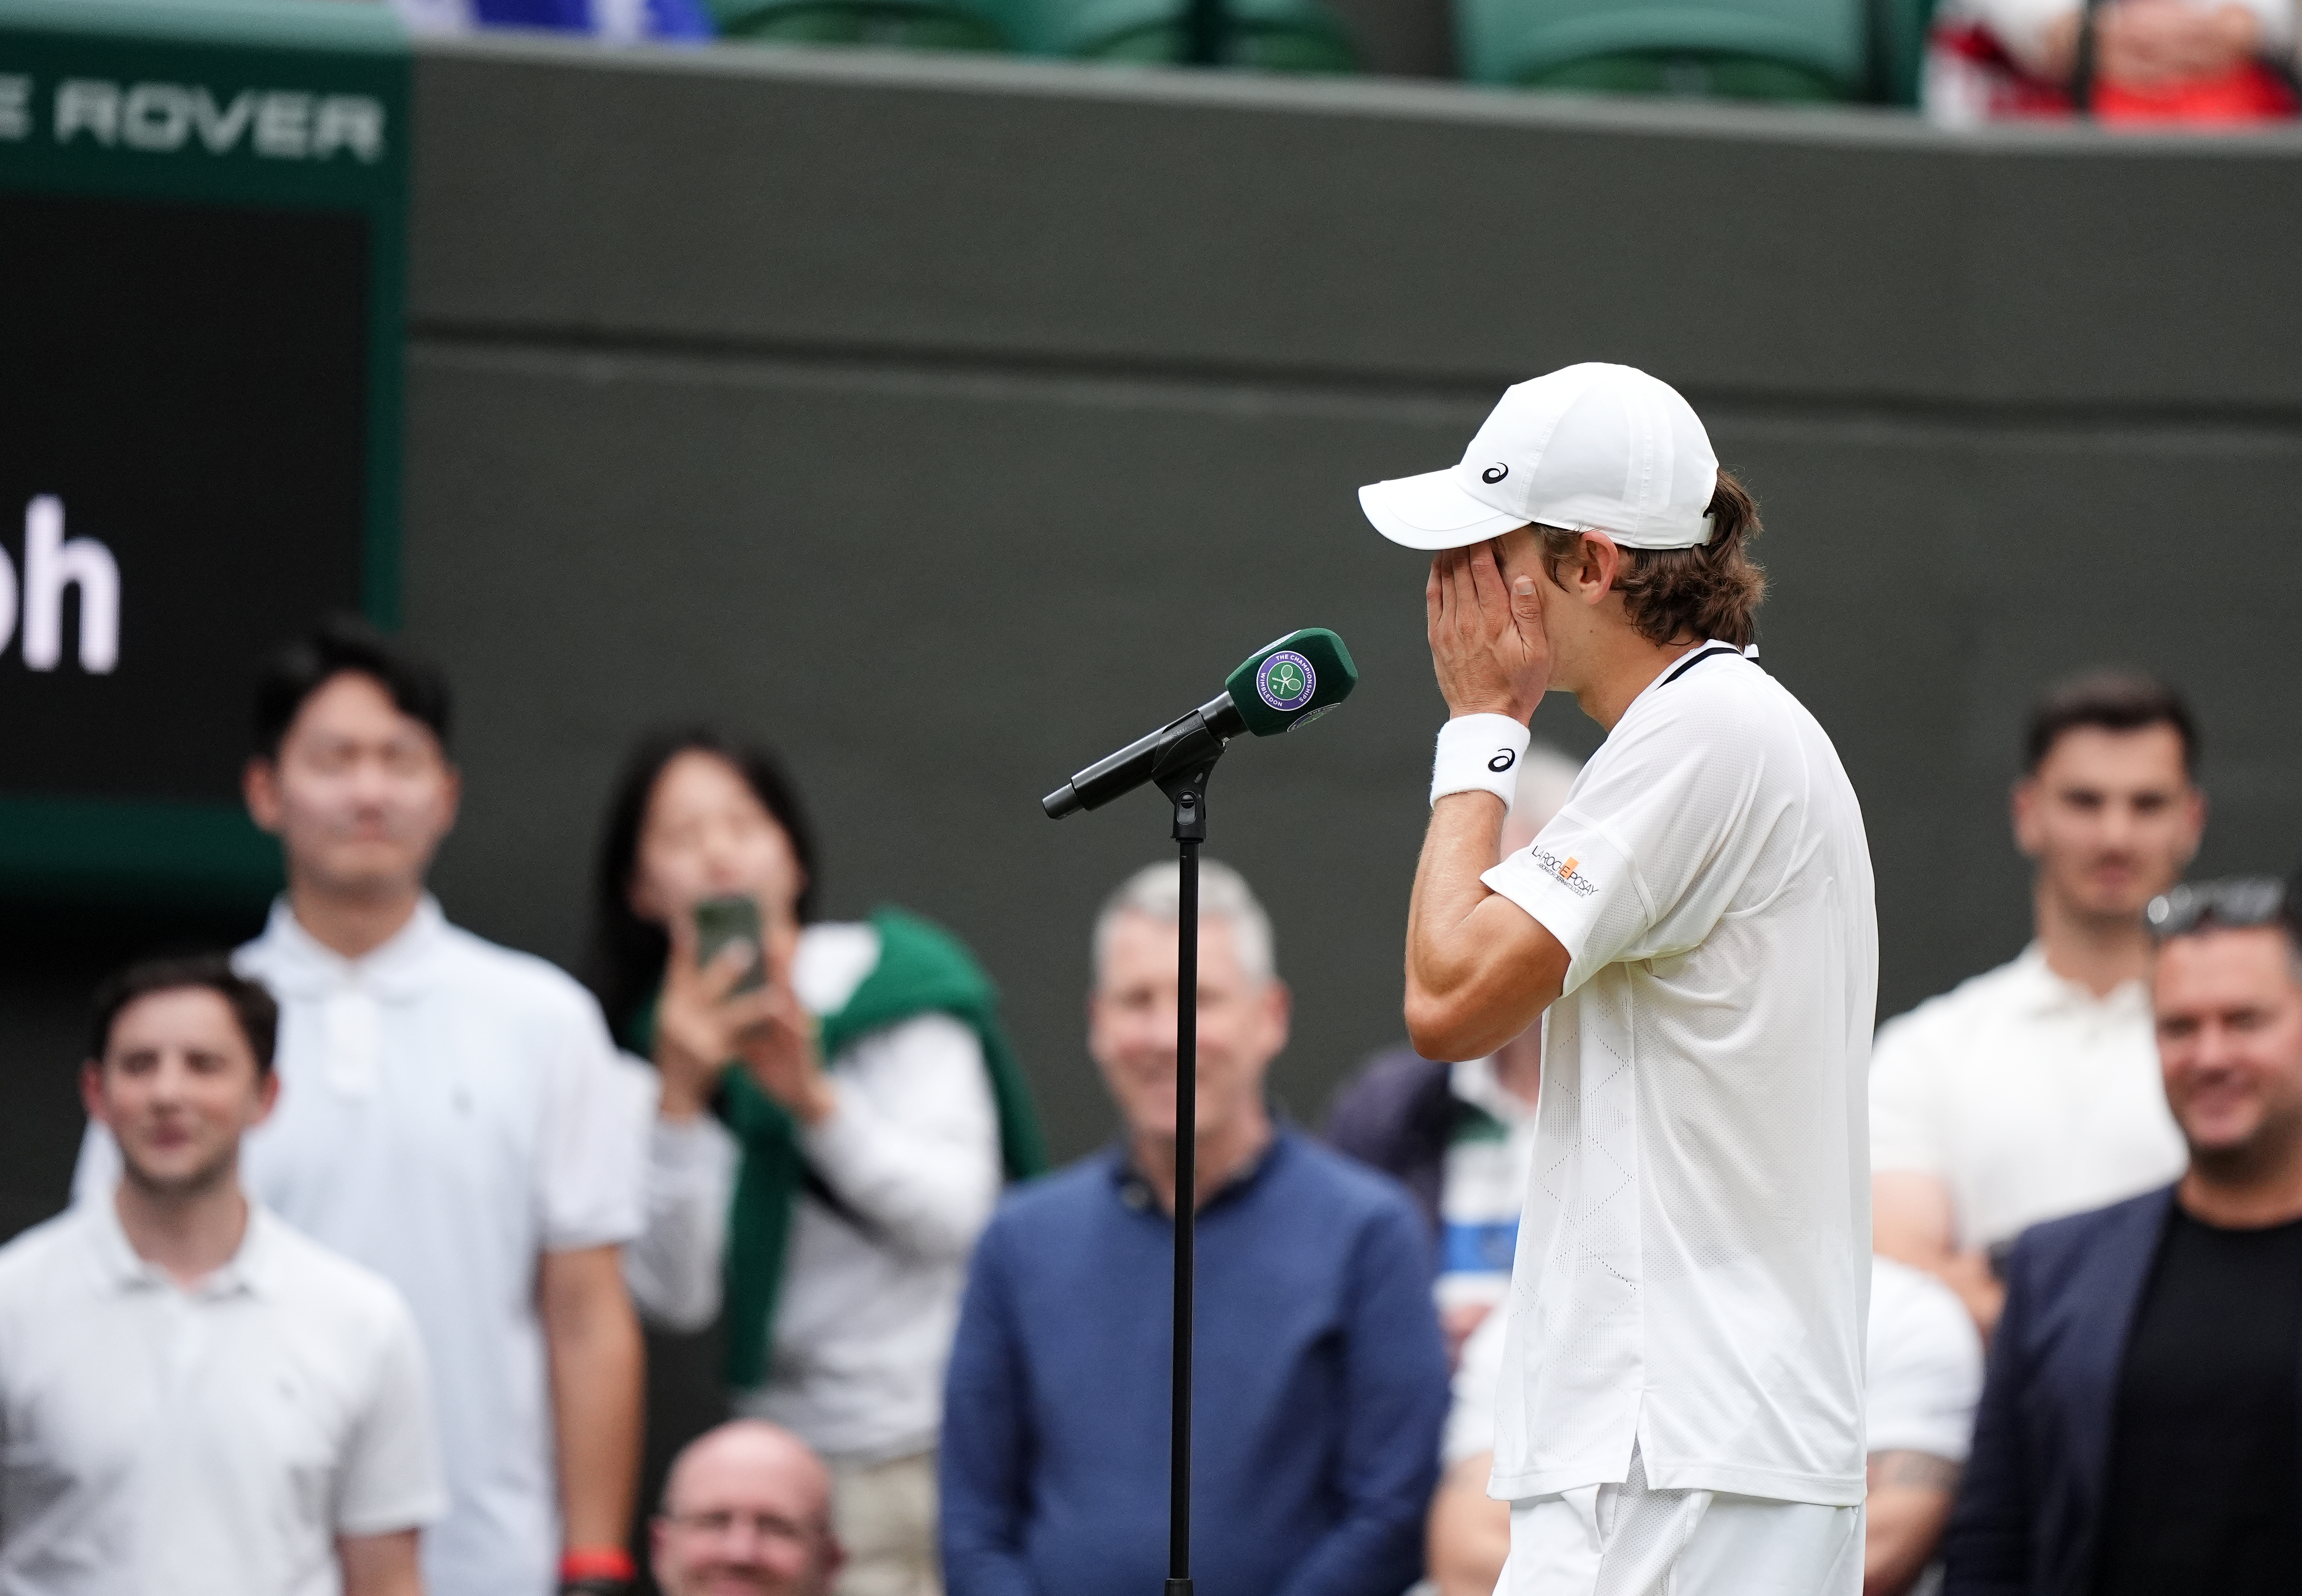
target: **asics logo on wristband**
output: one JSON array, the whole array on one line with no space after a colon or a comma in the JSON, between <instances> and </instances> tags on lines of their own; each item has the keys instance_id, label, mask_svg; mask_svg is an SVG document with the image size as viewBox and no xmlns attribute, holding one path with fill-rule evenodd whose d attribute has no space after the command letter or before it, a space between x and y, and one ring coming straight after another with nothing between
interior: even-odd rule
<instances>
[{"instance_id":1,"label":"asics logo on wristband","mask_svg":"<svg viewBox=\"0 0 2302 1596\"><path fill-rule=\"evenodd\" d=\"M1517 756L1512 750L1507 749L1499 750L1487 762L1487 769L1491 772L1498 774L1508 772L1515 765Z\"/></svg>"}]
</instances>

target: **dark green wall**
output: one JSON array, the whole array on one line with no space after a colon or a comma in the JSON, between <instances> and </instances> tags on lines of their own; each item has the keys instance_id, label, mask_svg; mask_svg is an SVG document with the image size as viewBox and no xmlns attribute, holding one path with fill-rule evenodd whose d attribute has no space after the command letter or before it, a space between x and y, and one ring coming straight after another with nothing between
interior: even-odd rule
<instances>
[{"instance_id":1,"label":"dark green wall","mask_svg":"<svg viewBox=\"0 0 2302 1596\"><path fill-rule=\"evenodd\" d=\"M1317 1114L1340 1071L1398 1034L1398 945L1437 701L1420 640L1420 567L1357 518L1356 484L1451 461L1503 383L1580 357L1634 360L1684 387L1765 504L1774 586L1765 654L1836 736L1866 804L1879 871L1887 1012L2014 951L2025 935L2025 880L2002 819L2023 701L2056 673L2109 659L2163 668L2195 691L2209 731L2213 868L2293 863L2296 695L2277 667L2302 571L2293 490L2302 461L2302 142L2110 141L2043 134L1960 139L1879 115L1582 105L1392 84L1281 84L982 63L730 54L631 63L597 52L479 44L421 58L407 617L465 685L473 807L441 877L452 908L486 931L567 959L577 946L584 853L615 752L645 721L703 712L758 727L787 749L825 822L833 908L899 898L964 931L998 975L1062 1150L1091 1145L1110 1121L1079 1047L1087 928L1098 895L1165 844L1155 798L1051 825L1033 801L1075 767L1201 698L1253 644L1304 623L1340 629L1365 672L1348 710L1298 739L1239 747L1217 777L1210 853L1239 864L1271 902L1299 1022L1278 1082L1298 1113ZM1579 751L1593 730L1562 702L1544 729Z\"/></svg>"},{"instance_id":2,"label":"dark green wall","mask_svg":"<svg viewBox=\"0 0 2302 1596\"><path fill-rule=\"evenodd\" d=\"M2023 702L2054 675L2105 660L2162 668L2194 691L2208 730L2209 869L2291 865L2302 766L2286 654L2302 571L2294 485L2302 478L2302 140L2179 141L2032 132L1955 139L1885 115L1573 104L1395 83L1271 83L1010 63L744 52L645 55L489 39L419 52L405 525L407 628L456 673L470 800L438 876L449 911L481 931L569 962L579 947L590 846L610 766L642 725L703 714L756 727L788 752L825 831L829 907L903 901L965 933L999 979L1060 1151L1091 1146L1110 1122L1080 1048L1088 919L1123 871L1166 853L1164 817L1149 796L1052 825L1035 801L1077 766L1205 697L1243 652L1297 625L1336 626L1365 673L1348 710L1298 738L1239 747L1216 777L1211 853L1244 868L1271 903L1299 1020L1278 1085L1298 1113L1315 1117L1340 1071L1398 1035L1398 943L1438 703L1420 641L1420 566L1358 520L1357 484L1451 461L1502 384L1576 358L1629 359L1683 386L1766 507L1766 658L1836 735L1865 803L1878 869L1886 1012L2012 953L2025 936L2025 880L2002 819ZM13 1105L71 1135L60 1078L81 969L49 961L4 982ZM11 1159L10 1217L38 1212L66 1159ZM1538 729L1580 751L1593 728L1555 703Z\"/></svg>"}]
</instances>

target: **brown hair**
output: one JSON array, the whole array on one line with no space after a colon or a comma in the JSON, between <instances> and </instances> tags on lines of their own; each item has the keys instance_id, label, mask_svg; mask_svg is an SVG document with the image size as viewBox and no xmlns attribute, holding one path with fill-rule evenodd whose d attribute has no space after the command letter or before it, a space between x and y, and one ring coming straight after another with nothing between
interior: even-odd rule
<instances>
[{"instance_id":1,"label":"brown hair","mask_svg":"<svg viewBox=\"0 0 2302 1596\"><path fill-rule=\"evenodd\" d=\"M1722 468L1707 510L1713 522L1710 542L1701 546L1660 550L1622 549L1624 559L1613 587L1623 595L1626 617L1639 634L1659 645L1690 635L1746 647L1754 640L1754 616L1765 594L1765 572L1748 554L1746 544L1762 530L1756 505L1744 486ZM1579 564L1583 533L1537 524L1546 573L1560 586L1559 567L1571 560Z\"/></svg>"},{"instance_id":2,"label":"brown hair","mask_svg":"<svg viewBox=\"0 0 2302 1596\"><path fill-rule=\"evenodd\" d=\"M2163 725L2173 730L2180 742L2186 777L2196 778L2199 735L2192 713L2179 693L2151 676L2105 669L2058 684L2033 709L2026 732L2024 771L2034 776L2063 734L2086 727L2123 733Z\"/></svg>"},{"instance_id":3,"label":"brown hair","mask_svg":"<svg viewBox=\"0 0 2302 1596\"><path fill-rule=\"evenodd\" d=\"M214 991L226 1002L256 1062L259 1077L273 1069L279 1019L277 1003L265 987L236 972L228 955L219 952L181 954L144 960L107 977L97 987L93 1000L88 1057L101 1063L109 1051L113 1026L122 1011L138 999L161 992L194 988Z\"/></svg>"}]
</instances>

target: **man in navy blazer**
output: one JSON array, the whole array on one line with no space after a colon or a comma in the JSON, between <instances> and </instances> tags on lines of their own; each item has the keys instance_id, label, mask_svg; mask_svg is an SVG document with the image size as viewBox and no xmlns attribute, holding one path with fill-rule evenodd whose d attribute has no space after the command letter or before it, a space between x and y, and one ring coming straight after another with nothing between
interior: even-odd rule
<instances>
[{"instance_id":1,"label":"man in navy blazer","mask_svg":"<svg viewBox=\"0 0 2302 1596\"><path fill-rule=\"evenodd\" d=\"M2172 1188L2030 1229L2008 1261L2006 1309L1992 1348L1972 1454L1948 1539L1945 1596L2245 1596L2302 1589L2302 952L2291 893L2278 881L2257 878L2180 887L2150 905L2158 945L2151 988L2164 1088L2191 1155L2189 1170Z\"/></svg>"}]
</instances>

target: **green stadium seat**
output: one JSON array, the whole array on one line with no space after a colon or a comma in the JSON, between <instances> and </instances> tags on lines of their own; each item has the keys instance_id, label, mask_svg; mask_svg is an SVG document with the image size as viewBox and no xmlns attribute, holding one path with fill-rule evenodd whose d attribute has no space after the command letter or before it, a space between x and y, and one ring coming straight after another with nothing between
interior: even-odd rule
<instances>
[{"instance_id":1,"label":"green stadium seat","mask_svg":"<svg viewBox=\"0 0 2302 1596\"><path fill-rule=\"evenodd\" d=\"M1187 0L991 0L1010 34L1023 49L1037 54L1118 63L1174 63L1184 57ZM1320 0L1226 0L1227 37L1220 64L1231 67L1285 72L1347 73L1359 70L1357 54L1347 30Z\"/></svg>"},{"instance_id":2,"label":"green stadium seat","mask_svg":"<svg viewBox=\"0 0 2302 1596\"><path fill-rule=\"evenodd\" d=\"M1004 51L1013 47L1003 27L981 8L953 0L710 0L720 38L733 41L774 44L828 44L925 50Z\"/></svg>"},{"instance_id":3,"label":"green stadium seat","mask_svg":"<svg viewBox=\"0 0 2302 1596\"><path fill-rule=\"evenodd\" d=\"M1477 81L1533 88L1796 102L1868 100L1914 104L1928 4L1923 0L1456 0L1458 40L1467 76Z\"/></svg>"}]
</instances>

